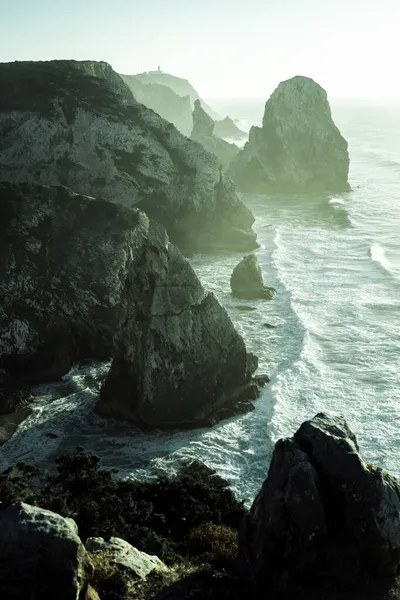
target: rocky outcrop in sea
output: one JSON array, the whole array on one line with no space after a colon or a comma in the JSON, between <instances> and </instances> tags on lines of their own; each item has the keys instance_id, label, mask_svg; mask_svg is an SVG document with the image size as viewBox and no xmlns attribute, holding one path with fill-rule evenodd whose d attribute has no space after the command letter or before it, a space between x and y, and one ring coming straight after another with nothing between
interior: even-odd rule
<instances>
[{"instance_id":1,"label":"rocky outcrop in sea","mask_svg":"<svg viewBox=\"0 0 400 600\"><path fill-rule=\"evenodd\" d=\"M191 139L201 144L209 152L216 156L223 169L227 170L233 159L240 151L238 147L214 135L214 121L204 110L201 106L200 101L196 100L194 104L193 119L193 127L191 135Z\"/></svg>"},{"instance_id":2,"label":"rocky outcrop in sea","mask_svg":"<svg viewBox=\"0 0 400 600\"><path fill-rule=\"evenodd\" d=\"M172 242L182 248L207 250L217 248L250 250L257 246L256 237L252 230L253 216L238 197L231 181L221 175L218 160L207 151L184 136L153 111L135 101L132 93L117 73L106 63L87 61L62 61L4 63L0 65L0 181L38 183L46 185L65 185L77 193L100 197L121 205L140 208L166 228Z\"/></svg>"},{"instance_id":3,"label":"rocky outcrop in sea","mask_svg":"<svg viewBox=\"0 0 400 600\"><path fill-rule=\"evenodd\" d=\"M216 120L214 123L214 127L213 132L217 137L224 138L230 138L236 140L240 140L247 137L247 133L241 130L232 119L228 115L222 120Z\"/></svg>"},{"instance_id":4,"label":"rocky outcrop in sea","mask_svg":"<svg viewBox=\"0 0 400 600\"><path fill-rule=\"evenodd\" d=\"M256 254L251 254L246 256L237 264L232 273L230 280L231 289L234 296L241 299L272 299L276 292L274 288L264 285L261 269Z\"/></svg>"},{"instance_id":5,"label":"rocky outcrop in sea","mask_svg":"<svg viewBox=\"0 0 400 600\"><path fill-rule=\"evenodd\" d=\"M266 103L262 127L252 127L249 134L249 139L244 148L232 162L229 173L239 190L243 192L262 194L276 192L299 193L326 192L341 192L350 190L348 181L349 163L348 144L333 121L326 91L313 80L306 77L297 76L286 81L281 82Z\"/></svg>"},{"instance_id":6,"label":"rocky outcrop in sea","mask_svg":"<svg viewBox=\"0 0 400 600\"><path fill-rule=\"evenodd\" d=\"M16 381L33 383L56 380L85 358L114 361L100 397L99 411L104 415L127 419L145 427L188 426L215 422L221 410L224 416L252 408L250 401L258 396L258 385L251 379L257 366L227 314L213 295L205 291L190 265L170 242L164 228L141 211L107 201L79 195L65 187L1 183L0 188L0 364Z\"/></svg>"}]
</instances>

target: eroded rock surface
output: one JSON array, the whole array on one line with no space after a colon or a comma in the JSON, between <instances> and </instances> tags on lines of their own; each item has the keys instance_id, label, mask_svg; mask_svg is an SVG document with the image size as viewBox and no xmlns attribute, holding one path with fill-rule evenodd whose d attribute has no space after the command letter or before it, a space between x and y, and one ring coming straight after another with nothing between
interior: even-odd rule
<instances>
[{"instance_id":1,"label":"eroded rock surface","mask_svg":"<svg viewBox=\"0 0 400 600\"><path fill-rule=\"evenodd\" d=\"M11 600L20 600L24 598L39 598L45 600L78 600L86 581L92 570L88 555L78 535L78 528L73 520L64 518L53 512L23 503L17 503L0 510L0 586L1 597Z\"/></svg>"},{"instance_id":2,"label":"eroded rock surface","mask_svg":"<svg viewBox=\"0 0 400 600\"><path fill-rule=\"evenodd\" d=\"M103 198L122 205L140 208L165 226L173 243L181 247L203 250L217 248L250 250L257 247L255 234L252 230L253 216L238 197L232 182L221 175L218 160L200 146L182 135L177 129L154 112L136 101L121 77L107 63L66 61L0 63L0 181L39 183L47 185L64 185L79 193Z\"/></svg>"},{"instance_id":3,"label":"eroded rock surface","mask_svg":"<svg viewBox=\"0 0 400 600\"><path fill-rule=\"evenodd\" d=\"M95 554L101 553L102 559L107 561L129 571L132 577L144 579L152 572L168 572L168 568L157 556L148 554L139 550L121 538L112 537L107 541L100 537L94 537L86 539L85 547L90 553Z\"/></svg>"},{"instance_id":4,"label":"eroded rock surface","mask_svg":"<svg viewBox=\"0 0 400 600\"><path fill-rule=\"evenodd\" d=\"M214 121L205 111L201 106L200 101L196 100L194 104L193 119L193 127L191 135L191 139L198 142L208 151L217 157L218 161L225 170L229 167L233 158L238 155L240 149L234 144L232 144L214 135Z\"/></svg>"},{"instance_id":5,"label":"eroded rock surface","mask_svg":"<svg viewBox=\"0 0 400 600\"><path fill-rule=\"evenodd\" d=\"M231 289L234 296L241 299L270 299L275 295L276 291L274 288L264 285L261 269L255 254L251 254L244 257L233 270L230 280Z\"/></svg>"},{"instance_id":6,"label":"eroded rock surface","mask_svg":"<svg viewBox=\"0 0 400 600\"><path fill-rule=\"evenodd\" d=\"M350 189L348 184L349 162L348 145L333 121L326 91L310 78L298 76L286 81L281 82L266 103L262 127L252 127L249 134L249 139L243 150L232 162L229 173L240 191L259 194L275 192L304 193L327 191L342 192Z\"/></svg>"},{"instance_id":7,"label":"eroded rock surface","mask_svg":"<svg viewBox=\"0 0 400 600\"><path fill-rule=\"evenodd\" d=\"M130 420L147 427L188 426L203 423L220 409L235 411L253 407L247 400L257 397L257 385L250 380L255 364L250 364L243 340L214 296L205 291L190 265L170 242L164 228L147 217L145 213L110 202L79 195L64 187L0 183L0 366L18 381L39 382L58 379L76 363L86 358L103 360L113 357L113 363L101 395L99 409L102 414Z\"/></svg>"},{"instance_id":8,"label":"eroded rock surface","mask_svg":"<svg viewBox=\"0 0 400 600\"><path fill-rule=\"evenodd\" d=\"M400 568L400 490L398 481L383 470L367 464L361 458L356 438L343 418L320 413L302 425L293 437L279 440L276 444L267 478L254 502L243 528L241 540L241 552L249 573L258 583L268 580L280 589L308 585L317 589L329 589L330 582L339 582L343 585L364 583L369 576L395 576Z\"/></svg>"},{"instance_id":9,"label":"eroded rock surface","mask_svg":"<svg viewBox=\"0 0 400 600\"><path fill-rule=\"evenodd\" d=\"M224 119L215 121L214 126L213 133L217 136L221 138L229 138L239 140L247 137L247 133L241 130L232 119L228 115Z\"/></svg>"}]
</instances>

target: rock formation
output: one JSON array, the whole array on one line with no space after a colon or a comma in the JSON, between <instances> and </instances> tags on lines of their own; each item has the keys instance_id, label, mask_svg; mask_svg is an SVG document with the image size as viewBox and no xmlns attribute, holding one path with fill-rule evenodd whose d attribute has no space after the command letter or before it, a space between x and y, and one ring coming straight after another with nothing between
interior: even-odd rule
<instances>
[{"instance_id":1,"label":"rock formation","mask_svg":"<svg viewBox=\"0 0 400 600\"><path fill-rule=\"evenodd\" d=\"M227 170L233 159L240 151L237 146L217 137L213 134L214 128L214 122L212 119L202 108L199 100L196 100L194 104L193 119L193 127L191 135L191 139L198 142L208 151L216 156L222 167Z\"/></svg>"},{"instance_id":2,"label":"rock formation","mask_svg":"<svg viewBox=\"0 0 400 600\"><path fill-rule=\"evenodd\" d=\"M397 480L381 469L363 462L356 439L343 418L320 413L303 424L292 438L282 439L276 443L268 475L244 523L241 539L241 552L249 573L259 584L266 581L281 590L289 588L299 589L306 584L320 590L319 598L325 597L320 587L330 588L335 586L364 583L369 576L392 576L398 573L400 565L400 489Z\"/></svg>"},{"instance_id":3,"label":"rock formation","mask_svg":"<svg viewBox=\"0 0 400 600\"><path fill-rule=\"evenodd\" d=\"M257 246L251 226L255 218L239 199L231 182L220 174L218 160L183 135L153 111L135 101L131 92L118 74L106 63L67 61L21 62L0 64L1 93L0 98L0 181L40 183L47 185L66 185L76 192L106 199L119 204L139 207L166 227L172 242L181 247L196 249L224 248L250 250Z\"/></svg>"},{"instance_id":4,"label":"rock formation","mask_svg":"<svg viewBox=\"0 0 400 600\"><path fill-rule=\"evenodd\" d=\"M43 600L79 600L81 592L92 569L87 553L78 535L78 529L73 519L66 519L53 512L22 503L17 503L0 510L0 597L12 600L35 598Z\"/></svg>"},{"instance_id":5,"label":"rock formation","mask_svg":"<svg viewBox=\"0 0 400 600\"><path fill-rule=\"evenodd\" d=\"M215 135L221 138L228 138L235 139L239 140L247 137L247 133L241 130L232 119L228 115L222 120L216 120L214 123L214 129L213 131Z\"/></svg>"},{"instance_id":6,"label":"rock formation","mask_svg":"<svg viewBox=\"0 0 400 600\"><path fill-rule=\"evenodd\" d=\"M76 194L67 188L22 184L15 186L2 182L0 189L0 366L18 381L37 382L58 379L83 358L104 359L114 356L113 364L101 396L99 408L102 413L125 418L146 426L190 425L205 422L220 410L241 411L252 406L248 400L257 397L258 385L250 380L256 365L251 357L251 367L243 340L214 296L206 293L190 265L170 242L163 227L138 210Z\"/></svg>"},{"instance_id":7,"label":"rock formation","mask_svg":"<svg viewBox=\"0 0 400 600\"><path fill-rule=\"evenodd\" d=\"M152 71L134 75L135 79L145 85L154 84L162 85L168 87L176 93L180 97L189 96L192 108L193 108L195 100L199 100L202 107L209 116L213 119L220 119L219 115L203 100L200 97L197 91L193 87L188 80L160 71Z\"/></svg>"},{"instance_id":8,"label":"rock formation","mask_svg":"<svg viewBox=\"0 0 400 600\"><path fill-rule=\"evenodd\" d=\"M168 572L168 568L157 556L148 554L139 550L121 538L113 537L106 541L101 537L91 537L86 540L85 547L94 556L101 554L101 559L128 571L132 579L145 579L151 572Z\"/></svg>"},{"instance_id":9,"label":"rock formation","mask_svg":"<svg viewBox=\"0 0 400 600\"><path fill-rule=\"evenodd\" d=\"M264 284L260 267L257 258L253 253L244 257L233 270L230 280L231 289L234 296L241 299L271 299L277 291L274 288L266 286Z\"/></svg>"},{"instance_id":10,"label":"rock formation","mask_svg":"<svg viewBox=\"0 0 400 600\"><path fill-rule=\"evenodd\" d=\"M332 119L330 108L325 90L311 79L298 76L279 84L266 104L262 127L252 127L249 134L249 139L241 153L233 160L229 173L240 191L259 194L275 192L304 193L327 191L340 192L349 190L348 178L349 166L348 146Z\"/></svg>"},{"instance_id":11,"label":"rock formation","mask_svg":"<svg viewBox=\"0 0 400 600\"><path fill-rule=\"evenodd\" d=\"M120 75L132 92L137 101L152 109L167 121L174 124L177 129L184 135L189 137L193 126L192 111L192 105L189 95L181 96L175 93L171 88L161 84L155 83L144 84L135 75Z\"/></svg>"}]
</instances>

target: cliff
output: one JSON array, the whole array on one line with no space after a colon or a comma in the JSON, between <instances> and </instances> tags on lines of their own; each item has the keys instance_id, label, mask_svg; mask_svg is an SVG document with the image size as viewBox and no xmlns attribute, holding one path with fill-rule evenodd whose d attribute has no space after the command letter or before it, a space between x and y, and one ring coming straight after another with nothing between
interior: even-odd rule
<instances>
[{"instance_id":1,"label":"cliff","mask_svg":"<svg viewBox=\"0 0 400 600\"><path fill-rule=\"evenodd\" d=\"M255 235L251 229L254 218L238 197L231 182L220 175L218 160L197 144L185 137L153 111L135 101L131 92L121 78L106 63L67 61L21 62L0 64L1 91L0 96L0 180L16 183L25 181L51 185L64 185L79 193L101 197L122 205L140 208L165 226L173 243L185 248L204 249L220 248L246 250L256 247Z\"/></svg>"},{"instance_id":2,"label":"cliff","mask_svg":"<svg viewBox=\"0 0 400 600\"><path fill-rule=\"evenodd\" d=\"M205 291L190 265L170 243L162 226L150 220L143 212L106 201L76 194L67 188L25 184L15 185L0 183L0 366L18 381L31 383L58 379L76 363L86 358L103 360L115 357L99 403L101 413L130 420L145 427L188 426L218 420L219 411L241 412L252 408L248 400L257 398L258 388L250 379L256 366L252 357L248 357L243 340L214 296Z\"/></svg>"},{"instance_id":3,"label":"cliff","mask_svg":"<svg viewBox=\"0 0 400 600\"><path fill-rule=\"evenodd\" d=\"M194 102L193 121L193 127L191 135L191 139L198 142L209 152L216 156L223 169L227 170L233 159L239 153L239 149L235 144L231 144L224 140L214 135L214 121L202 108L199 99Z\"/></svg>"},{"instance_id":4,"label":"cliff","mask_svg":"<svg viewBox=\"0 0 400 600\"><path fill-rule=\"evenodd\" d=\"M132 92L136 100L154 111L166 120L171 123L184 135L189 137L192 129L192 108L191 101L189 96L181 96L175 93L171 88L161 84L153 83L145 84L140 81L137 76L131 75L120 75Z\"/></svg>"},{"instance_id":5,"label":"cliff","mask_svg":"<svg viewBox=\"0 0 400 600\"><path fill-rule=\"evenodd\" d=\"M214 119L218 119L219 117L217 113L206 103L201 99L197 91L193 87L188 80L171 75L163 72L152 71L135 75L135 78L145 85L154 83L163 85L168 87L181 97L189 96L193 107L196 100L199 100L203 109Z\"/></svg>"},{"instance_id":6,"label":"cliff","mask_svg":"<svg viewBox=\"0 0 400 600\"><path fill-rule=\"evenodd\" d=\"M325 90L311 79L304 77L295 77L279 84L266 104L262 127L252 127L249 134L249 139L244 148L232 162L229 173L240 191L260 194L274 192L305 193L326 191L340 192L349 190L348 176L349 168L348 144L332 120L330 108Z\"/></svg>"}]
</instances>

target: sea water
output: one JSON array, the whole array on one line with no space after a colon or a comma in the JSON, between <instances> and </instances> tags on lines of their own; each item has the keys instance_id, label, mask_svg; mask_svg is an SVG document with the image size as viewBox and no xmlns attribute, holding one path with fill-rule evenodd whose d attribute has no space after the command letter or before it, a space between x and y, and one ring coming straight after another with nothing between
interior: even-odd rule
<instances>
[{"instance_id":1,"label":"sea water","mask_svg":"<svg viewBox=\"0 0 400 600\"><path fill-rule=\"evenodd\" d=\"M259 357L259 372L268 374L271 380L256 403L254 412L219 423L215 427L182 432L158 432L143 434L134 429L104 421L93 414L100 384L107 372L108 364L88 363L72 370L61 383L37 386L34 412L0 450L0 461L3 466L21 459L35 464L49 464L59 453L71 450L78 444L100 455L105 466L119 468L121 477L153 477L161 473L174 473L185 460L200 459L227 479L238 497L250 503L266 477L274 444L279 438L292 435L301 423L321 411L343 415L357 436L362 454L366 460L400 475L400 109L394 105L374 106L340 104L332 106L334 119L348 141L351 160L350 180L352 192L304 196L242 196L254 215L260 248L256 251L266 284L276 288L277 294L273 300L237 301L230 294L229 276L242 255L234 252L193 256L190 260L204 286L215 293L227 310L250 350ZM216 110L226 110L245 129L262 121L263 102L236 101L215 106ZM244 305L251 310L237 308Z\"/></svg>"}]
</instances>

